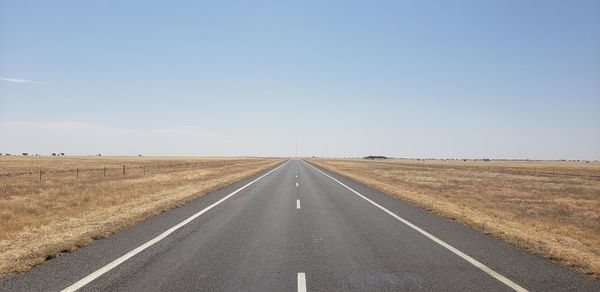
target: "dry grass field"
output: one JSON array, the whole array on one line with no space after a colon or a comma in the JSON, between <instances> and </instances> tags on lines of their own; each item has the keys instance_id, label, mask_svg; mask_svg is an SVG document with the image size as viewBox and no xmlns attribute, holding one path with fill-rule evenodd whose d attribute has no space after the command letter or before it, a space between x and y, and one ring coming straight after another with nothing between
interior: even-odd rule
<instances>
[{"instance_id":1,"label":"dry grass field","mask_svg":"<svg viewBox=\"0 0 600 292\"><path fill-rule=\"evenodd\" d=\"M474 227L487 234L491 234L544 256L564 262L596 277L600 277L600 177L593 176L600 173L600 163L596 162L496 161L423 161L394 159L381 161L370 161L359 159L313 159L309 161L325 168L357 180L389 194L409 201L447 217L455 219ZM547 174L552 172L565 174Z\"/></svg>"},{"instance_id":2,"label":"dry grass field","mask_svg":"<svg viewBox=\"0 0 600 292\"><path fill-rule=\"evenodd\" d=\"M275 165L282 160L274 158L204 158L182 157L34 157L0 156L0 274L23 271L59 253L87 244L94 239L106 236L120 229L189 200ZM72 169L80 168L79 177ZM41 182L39 176L40 169L43 173ZM127 167L124 175L122 169L123 165Z\"/></svg>"}]
</instances>

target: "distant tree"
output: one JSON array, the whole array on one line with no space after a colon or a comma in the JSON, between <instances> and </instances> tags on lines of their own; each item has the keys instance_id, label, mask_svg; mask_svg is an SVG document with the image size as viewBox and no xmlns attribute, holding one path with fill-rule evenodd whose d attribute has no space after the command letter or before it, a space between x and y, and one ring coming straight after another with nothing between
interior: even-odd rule
<instances>
[{"instance_id":1,"label":"distant tree","mask_svg":"<svg viewBox=\"0 0 600 292\"><path fill-rule=\"evenodd\" d=\"M22 153L23 156L28 156L28 153Z\"/></svg>"},{"instance_id":2,"label":"distant tree","mask_svg":"<svg viewBox=\"0 0 600 292\"><path fill-rule=\"evenodd\" d=\"M64 156L66 154L64 153L60 153L60 156Z\"/></svg>"},{"instance_id":3,"label":"distant tree","mask_svg":"<svg viewBox=\"0 0 600 292\"><path fill-rule=\"evenodd\" d=\"M52 156L56 156L56 153L51 153Z\"/></svg>"},{"instance_id":4,"label":"distant tree","mask_svg":"<svg viewBox=\"0 0 600 292\"><path fill-rule=\"evenodd\" d=\"M99 157L102 155L99 153L96 155Z\"/></svg>"}]
</instances>

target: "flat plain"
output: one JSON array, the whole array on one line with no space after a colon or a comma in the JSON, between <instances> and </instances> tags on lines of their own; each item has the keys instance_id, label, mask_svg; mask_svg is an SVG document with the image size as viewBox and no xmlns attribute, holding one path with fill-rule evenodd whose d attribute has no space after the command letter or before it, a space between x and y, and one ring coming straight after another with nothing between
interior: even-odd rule
<instances>
[{"instance_id":1,"label":"flat plain","mask_svg":"<svg viewBox=\"0 0 600 292\"><path fill-rule=\"evenodd\" d=\"M23 271L61 252L65 252L111 234L118 230L151 216L273 166L283 160L274 158L203 157L59 157L0 156L0 274Z\"/></svg>"},{"instance_id":2,"label":"flat plain","mask_svg":"<svg viewBox=\"0 0 600 292\"><path fill-rule=\"evenodd\" d=\"M313 163L368 185L393 196L407 200L424 208L469 225L486 234L490 234L549 258L559 260L570 266L574 266L589 274L600 277L600 176L600 163L581 161L502 161L415 160L401 159L377 160L350 159L310 159Z\"/></svg>"}]
</instances>

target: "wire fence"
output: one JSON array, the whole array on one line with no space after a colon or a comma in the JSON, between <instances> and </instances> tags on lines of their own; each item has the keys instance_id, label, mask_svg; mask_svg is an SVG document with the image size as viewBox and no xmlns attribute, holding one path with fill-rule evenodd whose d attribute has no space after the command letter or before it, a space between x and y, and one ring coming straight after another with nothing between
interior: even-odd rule
<instances>
[{"instance_id":1,"label":"wire fence","mask_svg":"<svg viewBox=\"0 0 600 292\"><path fill-rule=\"evenodd\" d=\"M41 182L46 178L55 177L71 177L76 179L94 177L118 177L138 175L153 174L196 169L220 167L240 163L240 160L219 160L217 161L203 161L155 164L129 165L124 164L116 166L114 165L100 167L90 168L52 169L42 169L26 171L22 171L7 173L0 173L0 177L4 179L13 178L25 178L30 177Z\"/></svg>"}]
</instances>

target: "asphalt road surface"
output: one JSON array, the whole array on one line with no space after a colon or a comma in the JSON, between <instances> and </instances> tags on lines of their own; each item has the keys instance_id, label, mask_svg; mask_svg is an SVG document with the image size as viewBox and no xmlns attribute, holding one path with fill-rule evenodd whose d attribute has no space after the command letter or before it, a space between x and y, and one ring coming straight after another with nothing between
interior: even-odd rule
<instances>
[{"instance_id":1,"label":"asphalt road surface","mask_svg":"<svg viewBox=\"0 0 600 292\"><path fill-rule=\"evenodd\" d=\"M346 178L314 167L304 161L290 160L275 168L206 195L182 206L160 214L74 252L62 254L24 273L5 277L0 283L1 291L56 291L60 290L105 291L333 291L405 290L470 291L549 291L553 290L600 291L600 282L563 265L540 257L398 199L393 198Z\"/></svg>"}]
</instances>

